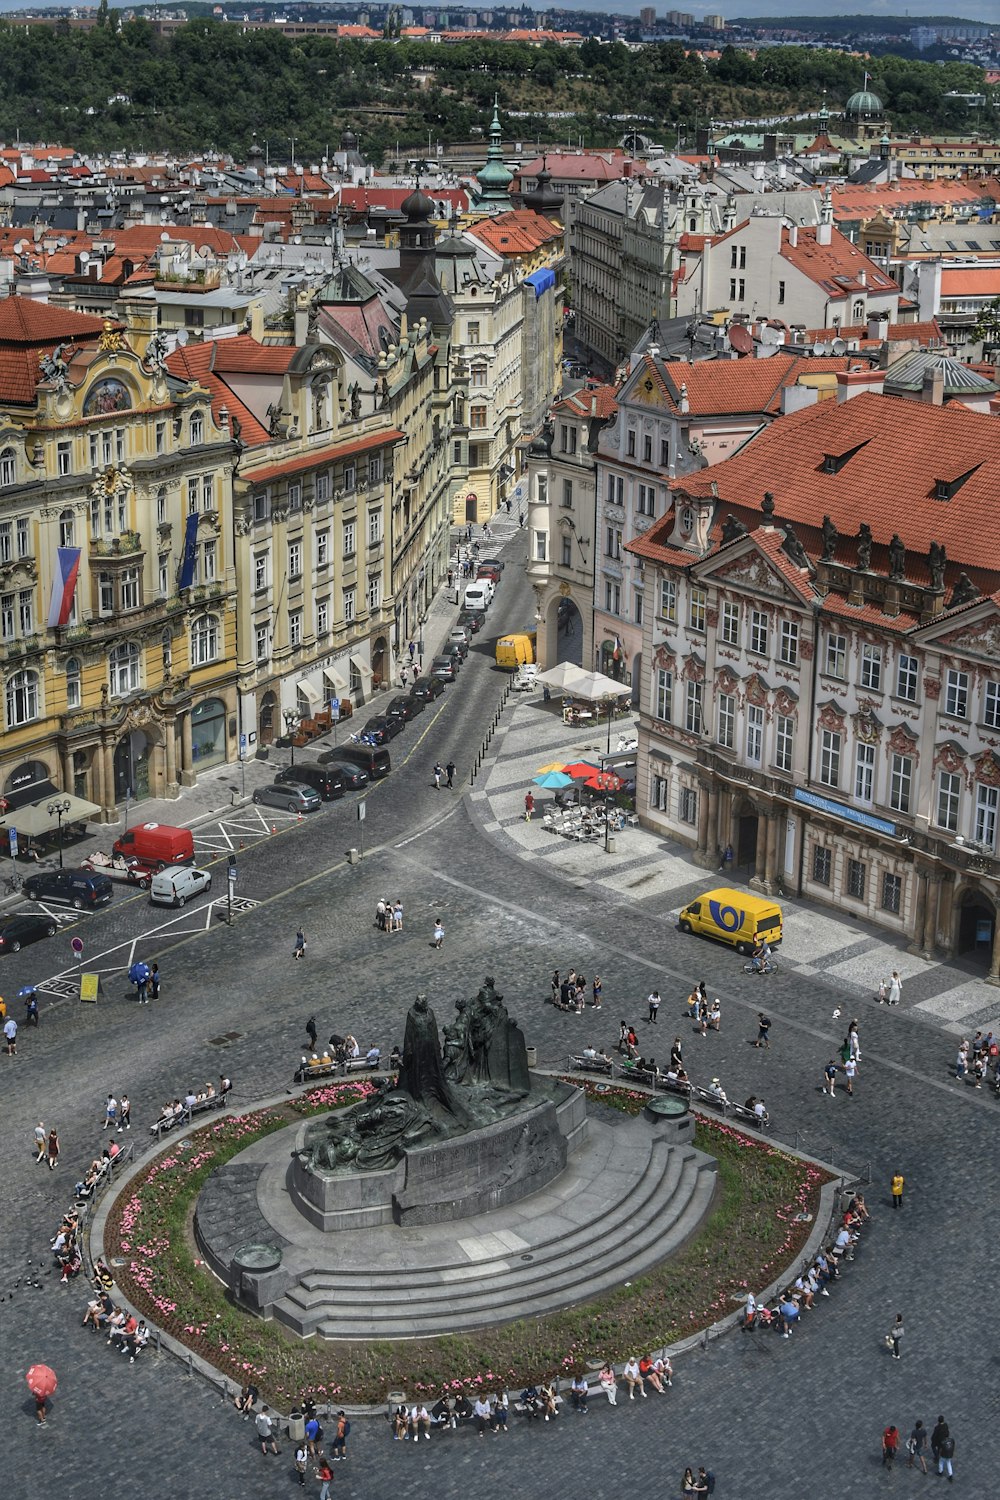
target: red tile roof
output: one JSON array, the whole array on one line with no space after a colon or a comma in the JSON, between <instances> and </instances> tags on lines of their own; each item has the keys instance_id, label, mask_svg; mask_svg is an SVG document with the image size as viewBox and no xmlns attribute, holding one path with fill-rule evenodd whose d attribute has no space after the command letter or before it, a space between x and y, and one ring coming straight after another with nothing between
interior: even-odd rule
<instances>
[{"instance_id":1,"label":"red tile roof","mask_svg":"<svg viewBox=\"0 0 1000 1500\"><path fill-rule=\"evenodd\" d=\"M940 294L942 299L959 296L992 298L1000 294L1000 267L980 267L957 270L942 269Z\"/></svg>"},{"instance_id":2,"label":"red tile roof","mask_svg":"<svg viewBox=\"0 0 1000 1500\"><path fill-rule=\"evenodd\" d=\"M246 481L256 484L268 483L284 476L348 458L356 454L388 446L404 439L406 435L398 428L374 433L351 442L345 442L320 450L307 450L296 456L270 466L245 474Z\"/></svg>"},{"instance_id":3,"label":"red tile roof","mask_svg":"<svg viewBox=\"0 0 1000 1500\"><path fill-rule=\"evenodd\" d=\"M248 334L213 341L212 346L214 356L211 367L218 375L250 373L286 374L298 351L294 345L262 344Z\"/></svg>"},{"instance_id":4,"label":"red tile roof","mask_svg":"<svg viewBox=\"0 0 1000 1500\"><path fill-rule=\"evenodd\" d=\"M889 323L887 327L886 342L918 341L924 347L944 345L944 335L937 321L933 319L925 322L903 323ZM866 323L838 327L807 330L804 335L805 341L809 343L829 341L836 336L849 341L857 340L862 344L879 344L881 339L870 339Z\"/></svg>"},{"instance_id":5,"label":"red tile roof","mask_svg":"<svg viewBox=\"0 0 1000 1500\"><path fill-rule=\"evenodd\" d=\"M404 200L413 193L413 188L382 185L376 179L367 184L354 187L344 187L340 194L340 203L356 212L365 212L371 207L398 212ZM469 206L469 196L467 190L451 187L427 186L424 190L434 202L443 201L454 206L461 213L466 212Z\"/></svg>"},{"instance_id":6,"label":"red tile roof","mask_svg":"<svg viewBox=\"0 0 1000 1500\"><path fill-rule=\"evenodd\" d=\"M167 358L167 365L172 374L180 378L197 383L211 392L213 417L218 425L223 408L240 423L240 439L251 447L271 442L269 433L249 408L211 368L217 345L211 342L190 343L174 350Z\"/></svg>"},{"instance_id":7,"label":"red tile roof","mask_svg":"<svg viewBox=\"0 0 1000 1500\"><path fill-rule=\"evenodd\" d=\"M608 383L595 387L586 387L558 401L552 409L556 412L563 412L580 417L605 419L614 416L618 408L616 388Z\"/></svg>"},{"instance_id":8,"label":"red tile roof","mask_svg":"<svg viewBox=\"0 0 1000 1500\"><path fill-rule=\"evenodd\" d=\"M803 226L797 229L797 245L791 244L791 230L787 227L782 230L781 258L819 285L832 297L844 298L860 290L890 294L899 292L896 283L836 228L832 228L830 244L824 245L817 242L817 227ZM866 276L863 288L859 278L862 272Z\"/></svg>"},{"instance_id":9,"label":"red tile roof","mask_svg":"<svg viewBox=\"0 0 1000 1500\"><path fill-rule=\"evenodd\" d=\"M562 238L563 230L559 225L532 210L522 209L501 214L478 221L467 229L466 233L496 252L503 255L526 254Z\"/></svg>"},{"instance_id":10,"label":"red tile roof","mask_svg":"<svg viewBox=\"0 0 1000 1500\"><path fill-rule=\"evenodd\" d=\"M105 319L76 312L19 296L12 296L0 301L0 401L21 405L33 405L40 376L39 355L53 351L58 345L92 341L103 332Z\"/></svg>"}]
</instances>

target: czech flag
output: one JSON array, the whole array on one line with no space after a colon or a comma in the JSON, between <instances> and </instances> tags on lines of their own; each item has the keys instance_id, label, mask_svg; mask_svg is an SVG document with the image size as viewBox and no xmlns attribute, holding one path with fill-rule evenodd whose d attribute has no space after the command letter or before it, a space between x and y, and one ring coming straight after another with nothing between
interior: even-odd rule
<instances>
[{"instance_id":1,"label":"czech flag","mask_svg":"<svg viewBox=\"0 0 1000 1500\"><path fill-rule=\"evenodd\" d=\"M81 553L81 548L58 547L57 552L57 567L53 583L48 620L48 628L65 626L70 619L78 576Z\"/></svg>"}]
</instances>

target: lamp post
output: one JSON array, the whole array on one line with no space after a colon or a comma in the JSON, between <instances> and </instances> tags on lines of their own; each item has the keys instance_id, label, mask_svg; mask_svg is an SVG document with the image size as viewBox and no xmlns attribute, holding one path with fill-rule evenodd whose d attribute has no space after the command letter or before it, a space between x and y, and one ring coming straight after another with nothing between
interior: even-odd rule
<instances>
[{"instance_id":1,"label":"lamp post","mask_svg":"<svg viewBox=\"0 0 1000 1500\"><path fill-rule=\"evenodd\" d=\"M56 815L58 822L58 847L59 869L63 868L63 849L62 820L64 815L69 811L71 804L69 799L65 798L49 803L47 807L48 816Z\"/></svg>"},{"instance_id":2,"label":"lamp post","mask_svg":"<svg viewBox=\"0 0 1000 1500\"><path fill-rule=\"evenodd\" d=\"M290 764L294 767L294 753L295 749L294 736L301 723L301 715L294 709L285 709L282 714L290 744L291 754Z\"/></svg>"}]
</instances>

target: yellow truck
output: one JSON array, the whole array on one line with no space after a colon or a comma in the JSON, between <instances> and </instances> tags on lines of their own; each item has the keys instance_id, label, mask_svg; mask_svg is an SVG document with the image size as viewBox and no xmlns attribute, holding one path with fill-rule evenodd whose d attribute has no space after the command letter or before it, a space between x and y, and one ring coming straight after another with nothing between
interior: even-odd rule
<instances>
[{"instance_id":1,"label":"yellow truck","mask_svg":"<svg viewBox=\"0 0 1000 1500\"><path fill-rule=\"evenodd\" d=\"M742 954L750 954L760 939L764 939L772 948L782 940L782 914L780 906L770 900L731 888L718 888L703 894L680 911L678 922L679 930L688 933L693 932L733 946Z\"/></svg>"},{"instance_id":2,"label":"yellow truck","mask_svg":"<svg viewBox=\"0 0 1000 1500\"><path fill-rule=\"evenodd\" d=\"M497 640L495 651L496 664L503 669L515 671L522 665L536 663L536 632L532 631L524 633L507 635Z\"/></svg>"}]
</instances>

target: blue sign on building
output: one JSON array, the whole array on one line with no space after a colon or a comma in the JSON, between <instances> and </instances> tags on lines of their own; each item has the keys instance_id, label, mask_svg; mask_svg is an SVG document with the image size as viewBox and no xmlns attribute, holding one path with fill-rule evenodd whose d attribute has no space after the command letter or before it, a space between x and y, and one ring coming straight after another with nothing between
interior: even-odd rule
<instances>
[{"instance_id":1,"label":"blue sign on building","mask_svg":"<svg viewBox=\"0 0 1000 1500\"><path fill-rule=\"evenodd\" d=\"M862 827L893 837L897 836L898 828L895 823L856 809L847 805L797 787L794 792L794 800L798 803L833 815Z\"/></svg>"}]
</instances>

